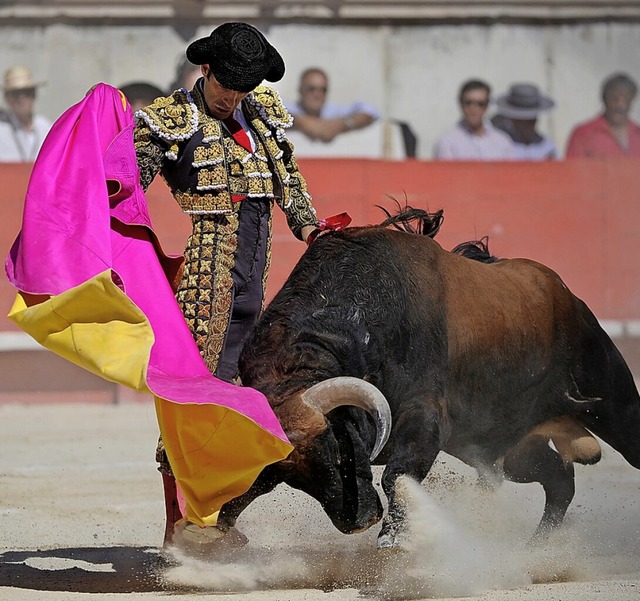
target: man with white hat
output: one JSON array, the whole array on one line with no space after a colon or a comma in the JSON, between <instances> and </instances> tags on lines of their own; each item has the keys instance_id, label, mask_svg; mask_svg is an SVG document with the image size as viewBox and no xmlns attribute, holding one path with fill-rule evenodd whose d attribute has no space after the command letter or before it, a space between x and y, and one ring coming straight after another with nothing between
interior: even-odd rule
<instances>
[{"instance_id":1,"label":"man with white hat","mask_svg":"<svg viewBox=\"0 0 640 601\"><path fill-rule=\"evenodd\" d=\"M51 122L45 118L34 113L37 86L43 85L34 81L31 71L27 67L21 66L10 67L5 73L2 88L8 110L0 112L0 162L33 162L51 126Z\"/></svg>"},{"instance_id":2,"label":"man with white hat","mask_svg":"<svg viewBox=\"0 0 640 601\"><path fill-rule=\"evenodd\" d=\"M555 102L550 98L542 94L536 85L529 83L517 83L512 85L507 93L499 96L496 101L497 113L491 120L494 126L506 132L513 139L516 160L544 160L557 158L557 149L553 141L539 133L536 128L537 120L539 115L554 108Z\"/></svg>"}]
</instances>

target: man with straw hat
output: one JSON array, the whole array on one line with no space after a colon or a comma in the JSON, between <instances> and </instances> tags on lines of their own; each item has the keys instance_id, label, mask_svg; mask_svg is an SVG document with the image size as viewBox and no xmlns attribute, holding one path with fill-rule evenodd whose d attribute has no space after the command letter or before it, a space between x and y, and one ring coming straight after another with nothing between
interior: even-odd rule
<instances>
[{"instance_id":1,"label":"man with straw hat","mask_svg":"<svg viewBox=\"0 0 640 601\"><path fill-rule=\"evenodd\" d=\"M8 108L0 114L0 162L33 162L51 126L50 121L43 117L34 113L37 87L43 84L34 81L31 71L27 67L21 66L10 67L5 73L2 88L6 104Z\"/></svg>"}]
</instances>

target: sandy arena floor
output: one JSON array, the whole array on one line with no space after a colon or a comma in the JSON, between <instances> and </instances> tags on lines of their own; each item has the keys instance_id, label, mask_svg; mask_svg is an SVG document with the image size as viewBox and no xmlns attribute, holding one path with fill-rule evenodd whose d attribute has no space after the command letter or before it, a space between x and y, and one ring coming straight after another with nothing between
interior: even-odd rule
<instances>
[{"instance_id":1,"label":"sandy arena floor","mask_svg":"<svg viewBox=\"0 0 640 601\"><path fill-rule=\"evenodd\" d=\"M541 486L506 483L494 494L476 489L474 472L451 458L438 463L424 485L406 484L412 519L411 533L404 551L384 554L375 551L376 528L362 535L346 536L337 532L314 501L284 486L254 504L239 520L239 529L249 536L250 545L232 555L204 562L173 553L174 564L162 564L159 554L164 525L161 483L153 458L158 429L150 402L118 405L0 406L0 600L33 601L114 599L121 601L167 598L194 601L210 596L218 601L344 601L369 598L387 600L466 597L485 601L640 601L640 471L632 468L613 450L605 446L603 460L597 466L576 466L576 494L564 527L543 549L526 545L543 510Z\"/></svg>"}]
</instances>

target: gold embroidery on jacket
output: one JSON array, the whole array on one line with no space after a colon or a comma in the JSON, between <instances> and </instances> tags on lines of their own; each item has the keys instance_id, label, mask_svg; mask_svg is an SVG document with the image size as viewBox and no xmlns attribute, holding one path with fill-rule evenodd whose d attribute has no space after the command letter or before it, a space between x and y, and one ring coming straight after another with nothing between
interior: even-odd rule
<instances>
[{"instance_id":1,"label":"gold embroidery on jacket","mask_svg":"<svg viewBox=\"0 0 640 601\"><path fill-rule=\"evenodd\" d=\"M232 290L233 282L231 272L234 265L234 257L237 246L238 213L221 215L192 216L193 232L188 239L184 255L185 259L183 276L176 293L176 297L201 354L209 370L214 374L222 351L231 311Z\"/></svg>"},{"instance_id":2,"label":"gold embroidery on jacket","mask_svg":"<svg viewBox=\"0 0 640 601\"><path fill-rule=\"evenodd\" d=\"M234 211L234 204L229 193L225 189L217 193L205 193L175 192L175 198L183 212L191 214L222 213L230 213Z\"/></svg>"},{"instance_id":3,"label":"gold embroidery on jacket","mask_svg":"<svg viewBox=\"0 0 640 601\"><path fill-rule=\"evenodd\" d=\"M231 195L247 196L250 203L252 197L275 198L287 214L290 225L297 227L309 223L310 207L304 179L290 176L287 167L295 164L289 143L284 136L285 120L289 116L276 97L266 91L258 93L256 99L244 106L247 121L253 130L257 149L252 153L238 145L220 122L205 114L202 96L194 93L195 104L200 110L199 118L203 136L202 143L193 150L194 176L191 190L173 192L183 211L192 213L193 231L186 245L184 274L176 296L199 349L209 369L215 373L223 347L230 318L233 282L231 272L234 266L240 203L232 202ZM271 261L272 212L269 217L266 263L262 281L264 291ZM266 104L259 106L257 99L264 100ZM297 187L293 195L290 190L293 184ZM265 116L271 121L265 123Z\"/></svg>"},{"instance_id":4,"label":"gold embroidery on jacket","mask_svg":"<svg viewBox=\"0 0 640 601\"><path fill-rule=\"evenodd\" d=\"M169 96L157 98L153 103L136 112L136 118L144 119L149 126L159 137L170 142L189 139L199 128L198 110L190 93L182 90L178 90Z\"/></svg>"}]
</instances>

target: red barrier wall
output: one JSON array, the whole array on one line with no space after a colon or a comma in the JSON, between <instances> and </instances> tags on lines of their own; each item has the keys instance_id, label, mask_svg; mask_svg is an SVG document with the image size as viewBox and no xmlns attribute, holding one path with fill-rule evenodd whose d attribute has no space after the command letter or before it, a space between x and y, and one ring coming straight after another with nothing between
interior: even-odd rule
<instances>
[{"instance_id":1,"label":"red barrier wall","mask_svg":"<svg viewBox=\"0 0 640 601\"><path fill-rule=\"evenodd\" d=\"M392 197L420 208L445 209L445 222L436 239L446 248L451 248L460 242L489 235L491 253L503 257L528 257L546 264L558 272L570 288L588 304L600 319L640 320L640 162L633 160L579 160L566 162L522 163L393 162L351 159L308 159L299 161L320 217L346 211L353 217L353 226L380 222L385 216L375 205L380 204L393 209ZM30 170L30 166L0 164L0 248L5 255L20 227L22 206ZM181 213L162 182L157 180L147 195L155 228L167 252L180 253L190 229L189 219ZM275 222L272 272L269 283L269 297L279 288L306 247L289 233L281 213L277 211ZM0 330L16 329L5 316L13 299L14 292L4 276L0 282Z\"/></svg>"},{"instance_id":2,"label":"red barrier wall","mask_svg":"<svg viewBox=\"0 0 640 601\"><path fill-rule=\"evenodd\" d=\"M347 210L356 224L379 223L384 216L375 204L393 207L390 196L414 206L433 210L444 208L445 222L436 239L445 248L452 248L458 243L488 235L492 254L503 257L527 257L544 263L558 272L570 288L588 304L600 319L631 320L640 318L640 164L638 160L581 161L536 163L490 163L392 162L355 160L300 161L320 217ZM280 286L303 249L287 236L283 220L279 218L274 249L275 256L270 292Z\"/></svg>"}]
</instances>

